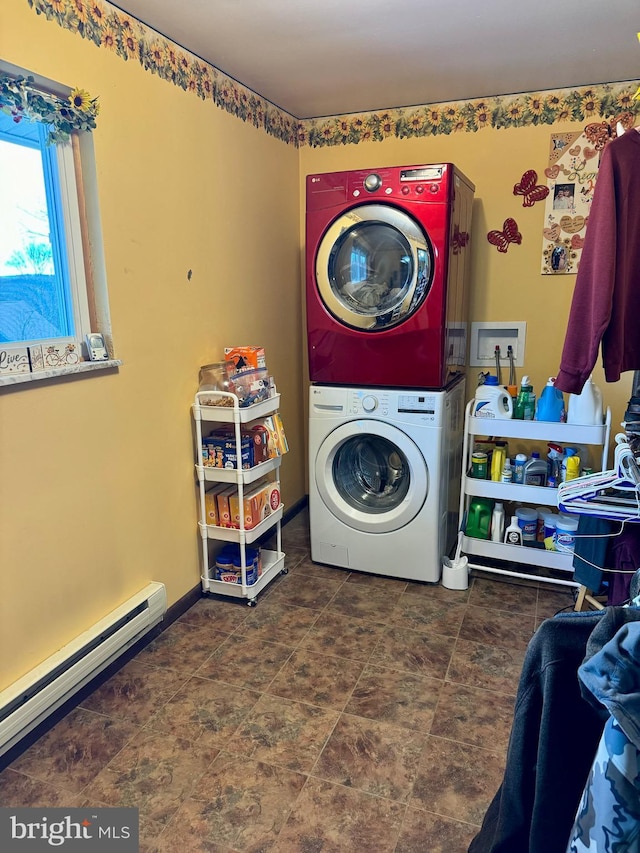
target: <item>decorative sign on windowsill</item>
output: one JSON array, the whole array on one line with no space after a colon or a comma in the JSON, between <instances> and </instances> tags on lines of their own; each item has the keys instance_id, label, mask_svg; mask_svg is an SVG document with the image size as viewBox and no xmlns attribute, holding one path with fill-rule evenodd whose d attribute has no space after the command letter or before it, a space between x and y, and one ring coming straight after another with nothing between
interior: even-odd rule
<instances>
[{"instance_id":1,"label":"decorative sign on windowsill","mask_svg":"<svg viewBox=\"0 0 640 853\"><path fill-rule=\"evenodd\" d=\"M0 377L10 375L41 371L53 368L71 367L81 362L78 343L67 343L59 345L35 345L28 347L18 347L14 346L0 349Z\"/></svg>"},{"instance_id":2,"label":"decorative sign on windowsill","mask_svg":"<svg viewBox=\"0 0 640 853\"><path fill-rule=\"evenodd\" d=\"M29 346L29 355L31 370L32 372L42 370L44 369L43 350L42 345Z\"/></svg>"},{"instance_id":3,"label":"decorative sign on windowsill","mask_svg":"<svg viewBox=\"0 0 640 853\"><path fill-rule=\"evenodd\" d=\"M23 373L6 373L0 372L0 388L19 385L29 386L33 383L38 385L49 380L71 379L75 377L82 377L92 375L99 375L105 371L110 372L116 370L122 365L122 361L117 359L107 360L108 361L92 362L88 361L66 366L51 368Z\"/></svg>"},{"instance_id":4,"label":"decorative sign on windowsill","mask_svg":"<svg viewBox=\"0 0 640 853\"><path fill-rule=\"evenodd\" d=\"M14 347L6 349L0 349L0 376L11 374L28 373L30 372L29 356L27 347Z\"/></svg>"}]
</instances>

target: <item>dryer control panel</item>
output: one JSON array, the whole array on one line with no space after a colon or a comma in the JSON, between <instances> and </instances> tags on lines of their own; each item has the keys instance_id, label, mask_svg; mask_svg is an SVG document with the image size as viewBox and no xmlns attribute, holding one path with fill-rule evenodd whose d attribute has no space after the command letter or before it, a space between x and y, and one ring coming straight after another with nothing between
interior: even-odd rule
<instances>
[{"instance_id":1,"label":"dryer control panel","mask_svg":"<svg viewBox=\"0 0 640 853\"><path fill-rule=\"evenodd\" d=\"M346 173L346 181L347 197L360 201L376 198L420 202L445 202L453 196L453 166L449 164L437 164L435 165L419 165L407 167L390 167L367 171L362 170ZM312 185L312 193L317 195L322 191L323 175L314 176L317 182Z\"/></svg>"}]
</instances>

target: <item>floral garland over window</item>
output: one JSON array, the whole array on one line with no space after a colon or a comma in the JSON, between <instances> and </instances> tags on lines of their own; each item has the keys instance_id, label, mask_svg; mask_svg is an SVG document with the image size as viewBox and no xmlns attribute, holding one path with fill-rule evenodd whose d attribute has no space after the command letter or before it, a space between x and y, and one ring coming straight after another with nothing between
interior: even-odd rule
<instances>
[{"instance_id":1,"label":"floral garland over window","mask_svg":"<svg viewBox=\"0 0 640 853\"><path fill-rule=\"evenodd\" d=\"M90 131L96 127L96 117L99 111L99 105L96 98L92 99L86 91L77 88L65 99L37 89L33 77L13 77L0 71L0 111L13 117L14 122L18 123L24 118L49 125L48 144L54 144L67 141L72 131Z\"/></svg>"}]
</instances>

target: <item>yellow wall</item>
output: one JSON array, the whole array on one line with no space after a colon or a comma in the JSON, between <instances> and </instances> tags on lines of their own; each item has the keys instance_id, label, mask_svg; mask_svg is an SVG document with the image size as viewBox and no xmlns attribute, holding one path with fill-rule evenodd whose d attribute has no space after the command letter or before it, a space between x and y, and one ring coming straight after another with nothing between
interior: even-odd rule
<instances>
[{"instance_id":1,"label":"yellow wall","mask_svg":"<svg viewBox=\"0 0 640 853\"><path fill-rule=\"evenodd\" d=\"M94 140L115 352L124 362L118 373L0 390L0 504L3 510L0 543L0 688L14 680L152 580L166 583L170 605L199 584L200 569L190 405L197 387L199 366L220 358L225 345L262 344L282 397L282 411L291 449L281 468L283 499L288 506L304 497L304 459L298 229L298 151L265 133L67 31L30 10L25 0L9 0L0 11L0 58L99 97L101 108Z\"/></svg>"},{"instance_id":2,"label":"yellow wall","mask_svg":"<svg viewBox=\"0 0 640 853\"><path fill-rule=\"evenodd\" d=\"M529 208L523 207L522 198L513 194L513 188L526 170L533 169L539 175L538 182L546 185L545 169L548 165L551 134L583 130L585 122L495 130L487 127L475 133L464 133L404 140L392 138L383 141L314 149L305 146L300 153L300 192L303 206L306 175L337 170L428 163L453 162L476 185L472 231L470 312L472 321L526 321L526 345L523 368L517 368L518 382L527 372L538 395L549 377L557 375L576 275L541 275L542 230L544 226L545 204L540 202ZM612 436L617 431L630 395L632 374L625 374L619 383L606 384L599 361L593 372L594 381L602 389L605 403L612 408ZM515 218L522 236L522 245L511 245L504 255L487 241L488 230L501 229L507 217ZM468 397L472 396L480 367L468 370ZM300 239L304 242L304 222L301 222ZM503 369L503 382L509 373Z\"/></svg>"},{"instance_id":3,"label":"yellow wall","mask_svg":"<svg viewBox=\"0 0 640 853\"><path fill-rule=\"evenodd\" d=\"M550 133L582 128L575 125L515 129L311 149L295 149L240 120L45 19L29 9L26 0L5 0L0 7L0 58L99 97L101 108L94 140L115 352L125 363L117 373L0 390L0 499L3 512L0 545L0 689L30 669L149 581L165 582L170 604L198 585L200 572L190 411L199 365L218 359L224 346L259 342L266 348L269 367L277 379L291 451L281 469L284 502L290 506L305 495L305 437L306 383L303 311L304 180L307 173L375 166L452 161L477 185L473 227L471 312L474 320L527 321L526 369L538 390L558 366L575 276L540 276L542 203L526 210L511 190L524 171L533 168L542 176L547 162ZM517 220L524 240L503 256L487 243L486 233L510 216ZM594 374L619 422L629 395L630 378L606 387L599 367Z\"/></svg>"}]
</instances>

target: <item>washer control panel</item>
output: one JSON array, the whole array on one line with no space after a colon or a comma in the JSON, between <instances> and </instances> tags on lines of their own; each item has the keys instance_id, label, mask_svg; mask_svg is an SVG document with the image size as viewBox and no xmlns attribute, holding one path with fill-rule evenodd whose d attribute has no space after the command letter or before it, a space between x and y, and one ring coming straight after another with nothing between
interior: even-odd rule
<instances>
[{"instance_id":1,"label":"washer control panel","mask_svg":"<svg viewBox=\"0 0 640 853\"><path fill-rule=\"evenodd\" d=\"M365 414L370 415L374 413L384 415L389 415L389 398L387 394L383 392L377 392L373 393L366 390L358 390L352 392L351 407L351 413L356 415L361 414Z\"/></svg>"},{"instance_id":2,"label":"washer control panel","mask_svg":"<svg viewBox=\"0 0 640 853\"><path fill-rule=\"evenodd\" d=\"M397 400L399 414L416 414L424 416L423 419L429 422L435 422L436 418L436 398L433 394L414 392L415 393L399 394Z\"/></svg>"}]
</instances>

